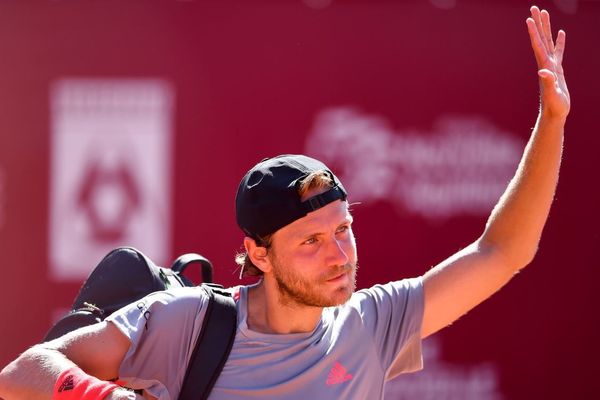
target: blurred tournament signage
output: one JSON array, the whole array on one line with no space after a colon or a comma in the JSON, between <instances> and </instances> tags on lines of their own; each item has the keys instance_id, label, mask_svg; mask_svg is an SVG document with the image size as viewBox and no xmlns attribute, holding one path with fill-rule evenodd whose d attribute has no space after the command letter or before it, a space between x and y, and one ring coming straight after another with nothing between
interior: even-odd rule
<instances>
[{"instance_id":1,"label":"blurred tournament signage","mask_svg":"<svg viewBox=\"0 0 600 400\"><path fill-rule=\"evenodd\" d=\"M170 256L171 218L171 144L173 132L173 90L167 82L161 80L143 79L62 79L52 85L50 94L51 116L51 146L49 252L50 269L52 277L58 280L82 280L109 249L121 245L130 245L141 249L158 262L164 262Z\"/></svg>"},{"instance_id":2,"label":"blurred tournament signage","mask_svg":"<svg viewBox=\"0 0 600 400\"><path fill-rule=\"evenodd\" d=\"M429 337L423 341L423 357L425 369L418 373L404 374L388 382L385 394L385 399L404 400L412 399L427 400L501 400L505 397L500 392L500 373L493 363L485 362L468 366L450 363L443 361L441 355L441 346L439 340L435 337Z\"/></svg>"},{"instance_id":3,"label":"blurred tournament signage","mask_svg":"<svg viewBox=\"0 0 600 400\"><path fill-rule=\"evenodd\" d=\"M506 187L516 168L525 144L513 134L503 131L482 117L447 116L436 121L431 131L419 131L415 129L394 130L383 117L365 114L352 107L339 107L325 110L318 115L314 127L306 141L306 153L334 166L345 186L352 195L352 201L371 202L381 200L390 202L403 210L432 220L461 215L488 215Z\"/></svg>"}]
</instances>

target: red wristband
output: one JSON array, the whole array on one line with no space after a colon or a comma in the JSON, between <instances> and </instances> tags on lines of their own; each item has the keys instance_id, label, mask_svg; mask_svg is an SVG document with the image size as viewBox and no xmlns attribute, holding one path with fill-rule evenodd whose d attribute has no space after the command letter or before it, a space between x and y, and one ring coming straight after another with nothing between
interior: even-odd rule
<instances>
[{"instance_id":1,"label":"red wristband","mask_svg":"<svg viewBox=\"0 0 600 400\"><path fill-rule=\"evenodd\" d=\"M120 387L112 382L104 381L84 373L80 368L74 367L62 372L55 383L52 400L100 400L105 398L112 391Z\"/></svg>"}]
</instances>

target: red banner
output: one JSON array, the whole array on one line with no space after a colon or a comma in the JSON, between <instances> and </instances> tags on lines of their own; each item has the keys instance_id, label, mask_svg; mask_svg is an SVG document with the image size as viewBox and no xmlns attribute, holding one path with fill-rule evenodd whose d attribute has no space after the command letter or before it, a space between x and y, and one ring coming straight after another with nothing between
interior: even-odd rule
<instances>
[{"instance_id":1,"label":"red banner","mask_svg":"<svg viewBox=\"0 0 600 400\"><path fill-rule=\"evenodd\" d=\"M353 201L360 266L358 284L362 287L421 274L480 235L494 203L512 176L538 111L538 83L525 23L529 5L516 1L297 1L277 2L110 1L106 2L13 2L0 5L0 245L4 283L0 296L0 366L40 339L56 317L68 308L85 276L108 249L118 244L135 245L164 265L183 252L200 252L216 265L216 280L227 285L239 284L234 258L244 238L234 222L234 193L244 172L260 159L282 153L305 153L320 158L338 172ZM563 168L554 205L534 262L497 295L425 343L425 371L401 377L389 387L387 398L508 399L595 398L592 375L600 352L597 335L600 323L593 295L600 277L596 257L599 193L594 162L600 143L594 123L600 58L595 41L600 37L600 2L572 1L541 2L552 14L554 28L567 30L567 46L564 65L574 104L566 131Z\"/></svg>"}]
</instances>

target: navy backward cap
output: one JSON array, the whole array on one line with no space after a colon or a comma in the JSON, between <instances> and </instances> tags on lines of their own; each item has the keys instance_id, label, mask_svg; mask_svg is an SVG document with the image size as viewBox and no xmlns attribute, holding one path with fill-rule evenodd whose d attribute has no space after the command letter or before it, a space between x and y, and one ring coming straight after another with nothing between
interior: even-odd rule
<instances>
[{"instance_id":1,"label":"navy backward cap","mask_svg":"<svg viewBox=\"0 0 600 400\"><path fill-rule=\"evenodd\" d=\"M276 157L265 159L249 170L240 183L236 197L236 216L239 227L249 236L255 239L262 238L322 207L338 199L346 200L348 194L339 180L329 169L326 165L315 159L302 155L281 155ZM306 176L317 171L325 171L333 179L334 185L328 190L302 202L297 188Z\"/></svg>"}]
</instances>

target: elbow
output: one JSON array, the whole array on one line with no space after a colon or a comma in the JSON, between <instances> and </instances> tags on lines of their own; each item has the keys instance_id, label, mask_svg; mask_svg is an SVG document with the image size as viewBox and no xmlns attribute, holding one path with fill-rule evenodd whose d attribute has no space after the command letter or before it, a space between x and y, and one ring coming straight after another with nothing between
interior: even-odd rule
<instances>
[{"instance_id":1,"label":"elbow","mask_svg":"<svg viewBox=\"0 0 600 400\"><path fill-rule=\"evenodd\" d=\"M25 363L27 358L29 358L28 353L31 350L27 350L21 354L14 360L4 367L0 372L0 387L4 387L8 381L10 383L10 378L21 368L23 363Z\"/></svg>"},{"instance_id":2,"label":"elbow","mask_svg":"<svg viewBox=\"0 0 600 400\"><path fill-rule=\"evenodd\" d=\"M0 371L0 399L31 398L31 396L25 394L31 394L30 384L39 384L38 379L40 375L40 371L55 373L58 371L48 361L49 352L53 351L38 345L36 345L28 349L7 365Z\"/></svg>"},{"instance_id":3,"label":"elbow","mask_svg":"<svg viewBox=\"0 0 600 400\"><path fill-rule=\"evenodd\" d=\"M528 265L533 261L539 248L537 244L530 246L524 245L521 243L497 243L488 241L484 238L481 238L479 242L479 248L483 251L489 254L493 254L498 261L499 264L504 266L511 274L515 274Z\"/></svg>"},{"instance_id":4,"label":"elbow","mask_svg":"<svg viewBox=\"0 0 600 400\"><path fill-rule=\"evenodd\" d=\"M13 391L15 383L18 381L17 376L21 367L23 363L23 358L27 356L24 352L16 359L4 367L0 372L0 399L4 398L8 399L14 397L14 391Z\"/></svg>"},{"instance_id":5,"label":"elbow","mask_svg":"<svg viewBox=\"0 0 600 400\"><path fill-rule=\"evenodd\" d=\"M9 366L7 366L0 371L0 398L8 398L8 392L7 394L8 389L7 384L8 380L7 377L8 373L7 369L10 365L9 363Z\"/></svg>"},{"instance_id":6,"label":"elbow","mask_svg":"<svg viewBox=\"0 0 600 400\"><path fill-rule=\"evenodd\" d=\"M521 269L525 267L531 263L534 259L536 255L539 248L540 247L536 244L533 248L529 249L529 251L522 255L521 259L519 261L519 265L518 269Z\"/></svg>"},{"instance_id":7,"label":"elbow","mask_svg":"<svg viewBox=\"0 0 600 400\"><path fill-rule=\"evenodd\" d=\"M537 242L534 246L528 246L516 244L513 246L500 247L500 251L504 256L508 268L512 269L515 273L524 268L528 265L533 261L538 250Z\"/></svg>"},{"instance_id":8,"label":"elbow","mask_svg":"<svg viewBox=\"0 0 600 400\"><path fill-rule=\"evenodd\" d=\"M517 271L521 270L530 264L533 260L538 251L539 247L539 242L537 241L533 244L528 246L526 245L520 246L514 251L514 255L513 268Z\"/></svg>"}]
</instances>

